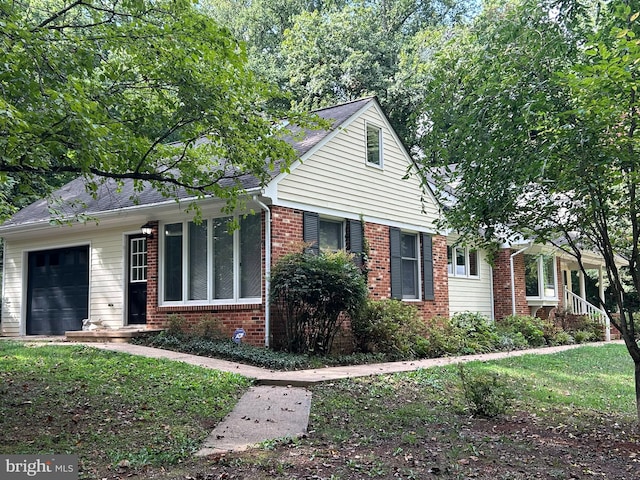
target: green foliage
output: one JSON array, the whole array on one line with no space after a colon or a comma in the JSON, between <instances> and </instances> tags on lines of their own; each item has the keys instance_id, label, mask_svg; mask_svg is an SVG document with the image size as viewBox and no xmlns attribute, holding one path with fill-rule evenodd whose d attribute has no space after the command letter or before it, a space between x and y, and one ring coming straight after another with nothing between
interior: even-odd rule
<instances>
[{"instance_id":1,"label":"green foliage","mask_svg":"<svg viewBox=\"0 0 640 480\"><path fill-rule=\"evenodd\" d=\"M574 344L575 340L573 336L568 332L561 330L555 332L548 338L548 342L550 346L561 345L565 345Z\"/></svg>"},{"instance_id":2,"label":"green foliage","mask_svg":"<svg viewBox=\"0 0 640 480\"><path fill-rule=\"evenodd\" d=\"M508 407L510 406L513 393L509 391L496 373L492 372L479 372L468 370L462 364L458 364L458 374L462 387L464 397L469 408L473 414L487 418L494 418L505 413Z\"/></svg>"},{"instance_id":3,"label":"green foliage","mask_svg":"<svg viewBox=\"0 0 640 480\"><path fill-rule=\"evenodd\" d=\"M285 336L282 347L290 352L324 355L328 354L345 315L354 319L366 303L368 291L363 275L347 253L341 252L322 252L318 255L305 252L287 254L272 268L271 289L271 298L277 312L274 321L280 320L285 330Z\"/></svg>"},{"instance_id":4,"label":"green foliage","mask_svg":"<svg viewBox=\"0 0 640 480\"><path fill-rule=\"evenodd\" d=\"M465 312L455 314L451 319L450 327L454 337L460 340L460 347L459 352L463 354L485 353L495 350L499 343L499 337L496 328L495 323L478 313Z\"/></svg>"},{"instance_id":5,"label":"green foliage","mask_svg":"<svg viewBox=\"0 0 640 480\"><path fill-rule=\"evenodd\" d=\"M176 334L166 331L146 337L137 337L132 339L132 343L209 357L225 359L231 361L248 364L270 369L284 371L323 367L329 365L351 365L381 362L389 359L382 354L370 354L336 355L322 357L321 361L316 357L303 354L296 354L277 351L262 347L257 347L246 344L237 344L229 340L219 340L201 337L192 333L187 334L181 333Z\"/></svg>"},{"instance_id":6,"label":"green foliage","mask_svg":"<svg viewBox=\"0 0 640 480\"><path fill-rule=\"evenodd\" d=\"M296 158L294 150L284 139L289 130L280 128L279 120L290 115L285 110L274 107L281 95L275 87L255 77L248 66L245 48L226 29L202 13L190 0L143 0L128 2L105 0L66 3L60 0L41 0L36 5L26 0L0 2L2 65L0 69L0 184L0 200L10 201L14 207L35 196L40 197L69 176L83 176L92 194L106 177L135 180L138 192L151 185L169 197L182 187L195 196L213 194L233 204L241 192L235 180L238 169L264 181L277 160L286 166ZM300 116L291 115L292 123L302 120ZM7 205L0 205L0 214L6 214Z\"/></svg>"},{"instance_id":7,"label":"green foliage","mask_svg":"<svg viewBox=\"0 0 640 480\"><path fill-rule=\"evenodd\" d=\"M632 358L640 365L640 347L631 333L633 300L640 288L640 265L637 260L640 247L640 138L637 127L640 116L640 41L640 3L636 0L614 0L605 4L567 0L559 2L517 0L489 3L481 14L469 24L426 37L416 80L429 85L423 106L416 113L426 120L422 139L423 171L436 174L437 191L450 206L443 213L442 227L448 227L470 242L510 241L515 232L533 242L551 244L576 259L584 271L585 251L599 252L607 272L609 290L619 317L612 317L613 324L619 327ZM545 335L550 343L564 343L574 340L564 333ZM634 280L630 288L624 284L623 265ZM450 202L450 185L455 185L455 202ZM640 419L640 384L638 380L638 411ZM612 304L605 305L611 314Z\"/></svg>"},{"instance_id":8,"label":"green foliage","mask_svg":"<svg viewBox=\"0 0 640 480\"><path fill-rule=\"evenodd\" d=\"M168 316L167 333L172 335L177 336L186 332L187 325L186 320L183 316L174 314Z\"/></svg>"},{"instance_id":9,"label":"green foliage","mask_svg":"<svg viewBox=\"0 0 640 480\"><path fill-rule=\"evenodd\" d=\"M205 339L216 340L220 340L228 338L220 319L209 315L205 315L200 319L192 329L192 333L197 336Z\"/></svg>"},{"instance_id":10,"label":"green foliage","mask_svg":"<svg viewBox=\"0 0 640 480\"><path fill-rule=\"evenodd\" d=\"M426 339L425 338L426 328L418 310L415 306L398 300L369 300L360 314L351 319L352 329L361 350L365 352L383 353L392 358L406 359L425 356Z\"/></svg>"},{"instance_id":11,"label":"green foliage","mask_svg":"<svg viewBox=\"0 0 640 480\"><path fill-rule=\"evenodd\" d=\"M501 332L508 333L520 333L525 339L527 344L534 347L542 346L546 344L544 335L545 325L545 321L536 317L525 315L511 315L506 317L498 322L498 327Z\"/></svg>"}]
</instances>

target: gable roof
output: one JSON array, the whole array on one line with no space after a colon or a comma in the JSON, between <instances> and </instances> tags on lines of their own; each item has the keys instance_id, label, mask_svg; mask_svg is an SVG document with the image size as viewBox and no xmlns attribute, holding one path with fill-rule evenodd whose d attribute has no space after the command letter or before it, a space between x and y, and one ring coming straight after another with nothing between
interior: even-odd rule
<instances>
[{"instance_id":1,"label":"gable roof","mask_svg":"<svg viewBox=\"0 0 640 480\"><path fill-rule=\"evenodd\" d=\"M80 177L73 180L54 192L49 199L40 199L19 211L0 226L0 232L24 225L48 223L55 218L69 218L80 215L93 216L109 212L139 207L161 204L169 204L177 200L192 199L193 195L182 188L177 189L171 198L164 196L146 182L142 182L142 189L134 189L134 180L124 179L119 186L116 180L106 178L99 185L95 196L85 189L85 179ZM312 112L322 119L331 122L327 129L310 130L294 126L289 127L292 133L284 139L294 148L298 157L302 157L323 141L350 118L370 102L376 102L374 96L317 110ZM243 188L248 191L254 191L262 187L259 180L252 175L245 175L238 178ZM275 168L269 173L271 180L281 173L280 164L276 164ZM221 184L230 186L236 179L222 179Z\"/></svg>"}]
</instances>

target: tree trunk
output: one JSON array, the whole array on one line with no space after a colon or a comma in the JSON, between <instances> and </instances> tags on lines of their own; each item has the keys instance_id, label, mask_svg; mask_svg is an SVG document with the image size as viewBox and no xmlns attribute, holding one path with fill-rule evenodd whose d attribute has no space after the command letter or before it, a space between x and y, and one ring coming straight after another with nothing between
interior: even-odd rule
<instances>
[{"instance_id":1,"label":"tree trunk","mask_svg":"<svg viewBox=\"0 0 640 480\"><path fill-rule=\"evenodd\" d=\"M635 368L635 385L636 405L638 423L640 426L640 362L634 362Z\"/></svg>"}]
</instances>

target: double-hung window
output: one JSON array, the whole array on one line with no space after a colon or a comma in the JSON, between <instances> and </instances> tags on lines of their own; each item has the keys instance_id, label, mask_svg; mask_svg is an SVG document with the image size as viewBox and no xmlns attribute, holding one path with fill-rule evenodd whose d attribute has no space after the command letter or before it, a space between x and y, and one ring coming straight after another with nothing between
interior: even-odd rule
<instances>
[{"instance_id":1,"label":"double-hung window","mask_svg":"<svg viewBox=\"0 0 640 480\"><path fill-rule=\"evenodd\" d=\"M229 229L230 217L207 219L198 224L190 221L168 223L163 226L162 253L161 302L166 303L195 304L247 302L261 298L261 215L250 215L238 218L240 229Z\"/></svg>"},{"instance_id":2,"label":"double-hung window","mask_svg":"<svg viewBox=\"0 0 640 480\"><path fill-rule=\"evenodd\" d=\"M381 127L366 123L366 146L367 164L382 167L383 164L382 131Z\"/></svg>"},{"instance_id":3,"label":"double-hung window","mask_svg":"<svg viewBox=\"0 0 640 480\"><path fill-rule=\"evenodd\" d=\"M525 254L525 288L527 298L534 299L546 299L557 300L557 282L555 268L555 257L551 255L537 255Z\"/></svg>"},{"instance_id":4,"label":"double-hung window","mask_svg":"<svg viewBox=\"0 0 640 480\"><path fill-rule=\"evenodd\" d=\"M402 269L402 298L407 299L419 299L419 268L418 249L417 242L418 238L416 234L401 233L401 247Z\"/></svg>"},{"instance_id":5,"label":"double-hung window","mask_svg":"<svg viewBox=\"0 0 640 480\"><path fill-rule=\"evenodd\" d=\"M420 234L409 232L404 232L392 226L389 230L390 238L390 263L391 297L399 299L420 299L422 294L422 300L434 300L433 254L432 249L432 237L424 233ZM423 289L420 288L421 279Z\"/></svg>"},{"instance_id":6,"label":"double-hung window","mask_svg":"<svg viewBox=\"0 0 640 480\"><path fill-rule=\"evenodd\" d=\"M344 222L319 218L319 246L320 250L327 250L335 252L344 249L344 230L343 228Z\"/></svg>"},{"instance_id":7,"label":"double-hung window","mask_svg":"<svg viewBox=\"0 0 640 480\"><path fill-rule=\"evenodd\" d=\"M455 247L451 246L447 246L447 250L448 272L450 276L464 277L479 278L478 250L459 246Z\"/></svg>"}]
</instances>

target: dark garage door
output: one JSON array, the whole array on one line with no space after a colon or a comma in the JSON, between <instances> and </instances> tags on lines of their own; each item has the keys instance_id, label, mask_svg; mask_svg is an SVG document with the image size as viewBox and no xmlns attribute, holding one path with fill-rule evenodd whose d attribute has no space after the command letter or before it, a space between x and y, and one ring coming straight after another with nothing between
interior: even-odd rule
<instances>
[{"instance_id":1,"label":"dark garage door","mask_svg":"<svg viewBox=\"0 0 640 480\"><path fill-rule=\"evenodd\" d=\"M62 335L65 331L82 330L82 322L88 315L88 246L30 252L28 258L28 275L26 331L27 335Z\"/></svg>"}]
</instances>

